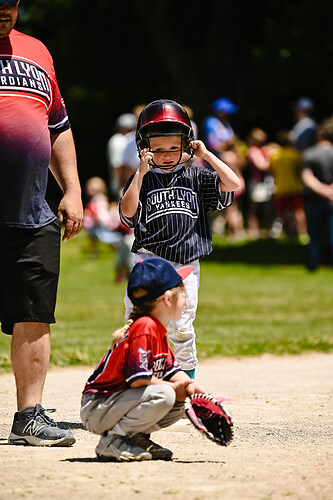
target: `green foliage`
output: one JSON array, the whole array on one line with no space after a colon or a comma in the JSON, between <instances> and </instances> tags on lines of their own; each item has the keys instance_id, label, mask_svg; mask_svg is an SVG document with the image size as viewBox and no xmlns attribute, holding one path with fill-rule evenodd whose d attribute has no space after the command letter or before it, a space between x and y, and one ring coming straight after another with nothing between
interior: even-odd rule
<instances>
[{"instance_id":1,"label":"green foliage","mask_svg":"<svg viewBox=\"0 0 333 500\"><path fill-rule=\"evenodd\" d=\"M333 67L329 62L333 57L331 21L333 16L333 2L326 0L318 3L313 1L267 0L241 4L224 0L212 0L200 8L200 15L191 15L192 3L186 1L177 3L161 0L114 2L106 0L89 1L85 0L36 0L20 2L17 29L40 39L50 50L54 60L57 77L70 117L76 142L81 178L84 182L93 173L107 179L106 144L119 114L130 111L136 104L149 102L155 98L168 97L191 106L200 132L203 119L211 112L210 106L214 99L222 95L230 96L239 106L239 112L233 118L233 126L243 140L255 125L265 128L273 141L277 130L291 127L293 120L291 103L300 95L309 95L316 103L316 120L326 118L331 112L333 105L332 89L333 79ZM146 71L143 77L142 66Z\"/></svg>"},{"instance_id":2,"label":"green foliage","mask_svg":"<svg viewBox=\"0 0 333 500\"><path fill-rule=\"evenodd\" d=\"M303 247L292 241L284 240L277 241L265 240L234 245L227 244L222 238L215 238L213 255L202 261L198 311L195 323L199 359L217 355L226 356L253 355L268 353L282 354L287 353L297 354L307 350L330 351L333 346L332 326L333 322L332 295L333 289L333 268L322 267L315 273L309 273L302 264ZM52 346L51 363L59 366L78 365L95 365L110 344L112 332L123 324L125 284L117 285L114 279L114 250L101 244L99 256L92 258L86 236L83 232L80 236L64 244L62 248L61 274L56 315L57 323L52 326ZM10 337L3 334L0 338L0 369L5 370L10 367Z\"/></svg>"}]
</instances>

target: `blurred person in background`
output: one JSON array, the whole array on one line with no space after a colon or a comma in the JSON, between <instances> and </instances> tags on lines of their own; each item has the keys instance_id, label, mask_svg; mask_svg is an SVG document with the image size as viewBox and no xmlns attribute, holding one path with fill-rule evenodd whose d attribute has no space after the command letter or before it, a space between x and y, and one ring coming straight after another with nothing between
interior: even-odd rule
<instances>
[{"instance_id":1,"label":"blurred person in background","mask_svg":"<svg viewBox=\"0 0 333 500\"><path fill-rule=\"evenodd\" d=\"M301 170L302 158L301 153L292 146L289 130L282 130L276 133L277 142L280 146L279 150L272 155L270 164L274 179L275 188L274 197L274 207L276 216L271 231L271 236L278 237L283 232L288 235L298 235L301 242L306 242L307 236L306 223L302 193Z\"/></svg>"},{"instance_id":2,"label":"blurred person in background","mask_svg":"<svg viewBox=\"0 0 333 500\"><path fill-rule=\"evenodd\" d=\"M110 193L113 199L117 200L121 186L122 173L121 169L123 162L123 152L127 145L128 141L127 134L136 128L137 119L134 113L124 113L118 117L115 126L115 131L110 138L107 144L107 159L109 178L109 187Z\"/></svg>"},{"instance_id":3,"label":"blurred person in background","mask_svg":"<svg viewBox=\"0 0 333 500\"><path fill-rule=\"evenodd\" d=\"M248 135L246 143L248 147L246 154L246 164L244 173L247 197L246 202L246 212L249 237L256 238L260 237L260 225L259 218L262 220L266 228L271 227L272 219L272 198L274 190L274 181L270 169L270 158L271 150L267 145L267 135L265 131L260 128L253 128Z\"/></svg>"},{"instance_id":4,"label":"blurred person in background","mask_svg":"<svg viewBox=\"0 0 333 500\"><path fill-rule=\"evenodd\" d=\"M222 159L222 152L225 150L226 144L234 138L234 131L230 123L230 116L238 112L238 106L229 99L225 97L220 97L213 102L211 106L213 114L207 117L203 123L203 131L204 141L208 150L215 154L218 158ZM213 212L209 214L209 219L213 233L222 234L226 231L226 221L227 215L220 212ZM232 207L228 213L229 221L228 229L232 231L237 231L236 227L238 227L240 222L237 216L237 208ZM209 164L205 164L206 168L211 168ZM194 161L198 161L196 158Z\"/></svg>"},{"instance_id":5,"label":"blurred person in background","mask_svg":"<svg viewBox=\"0 0 333 500\"><path fill-rule=\"evenodd\" d=\"M333 265L333 119L329 118L321 123L318 129L318 141L316 145L309 148L303 155L302 171L301 175L304 186L304 201L307 224L307 228L309 236L307 259L306 263L309 270L314 271L319 267L321 260L321 250L323 250L323 258L328 264Z\"/></svg>"},{"instance_id":6,"label":"blurred person in background","mask_svg":"<svg viewBox=\"0 0 333 500\"><path fill-rule=\"evenodd\" d=\"M245 189L245 182L242 174L242 170L245 165L245 159L240 150L237 137L235 136L225 143L223 151L221 153L221 158L235 173L239 179L240 183L240 187L235 190L233 204L229 206L224 210L226 218L227 230L228 237L232 239L238 239L244 237L245 235L242 212L239 205L242 203L242 195L244 195Z\"/></svg>"},{"instance_id":7,"label":"blurred person in background","mask_svg":"<svg viewBox=\"0 0 333 500\"><path fill-rule=\"evenodd\" d=\"M215 100L212 104L212 110L214 114L209 116L204 120L203 129L204 141L208 149L216 155L220 156L226 142L231 140L234 136L234 131L230 123L230 116L238 112L238 106L229 99L225 97L222 97Z\"/></svg>"},{"instance_id":8,"label":"blurred person in background","mask_svg":"<svg viewBox=\"0 0 333 500\"><path fill-rule=\"evenodd\" d=\"M84 210L84 226L88 235L91 245L92 256L97 256L99 252L99 243L101 242L113 246L117 252L115 267L116 274L115 279L116 283L120 283L126 280L132 267L133 263L131 248L134 238L134 231L121 224L118 209L118 203L114 202L110 204L107 194L107 187L105 181L99 177L92 177L86 182L85 191L89 200Z\"/></svg>"},{"instance_id":9,"label":"blurred person in background","mask_svg":"<svg viewBox=\"0 0 333 500\"><path fill-rule=\"evenodd\" d=\"M140 161L138 154L137 149L135 138L136 131L135 129L126 134L126 138L127 142L122 155L121 177L120 180L120 188L122 189L126 184L131 175L138 169ZM136 123L137 125L137 120L141 112L145 105L136 105L132 111L136 118Z\"/></svg>"},{"instance_id":10,"label":"blurred person in background","mask_svg":"<svg viewBox=\"0 0 333 500\"><path fill-rule=\"evenodd\" d=\"M290 137L293 145L298 151L303 152L307 148L315 144L317 137L317 127L316 122L312 119L312 114L314 110L314 103L309 97L301 97L296 102L294 106L295 125L290 132Z\"/></svg>"}]
</instances>

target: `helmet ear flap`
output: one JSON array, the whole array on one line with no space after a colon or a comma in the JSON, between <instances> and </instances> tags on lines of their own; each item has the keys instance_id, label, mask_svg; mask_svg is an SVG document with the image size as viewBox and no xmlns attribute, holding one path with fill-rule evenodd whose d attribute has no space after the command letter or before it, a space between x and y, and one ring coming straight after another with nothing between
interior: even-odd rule
<instances>
[{"instance_id":1,"label":"helmet ear flap","mask_svg":"<svg viewBox=\"0 0 333 500\"><path fill-rule=\"evenodd\" d=\"M181 139L182 139L182 148L185 153L190 154L191 154L190 143L190 139L189 135L187 136L183 135Z\"/></svg>"},{"instance_id":2,"label":"helmet ear flap","mask_svg":"<svg viewBox=\"0 0 333 500\"><path fill-rule=\"evenodd\" d=\"M146 148L150 149L150 146L149 139L143 139L141 142L140 147L141 151L142 149L146 149Z\"/></svg>"},{"instance_id":3,"label":"helmet ear flap","mask_svg":"<svg viewBox=\"0 0 333 500\"><path fill-rule=\"evenodd\" d=\"M185 133L182 137L182 147L185 153L189 154L191 157L192 158L194 154L194 153L190 146L191 141L195 140L194 139L193 129L191 128L186 136Z\"/></svg>"}]
</instances>

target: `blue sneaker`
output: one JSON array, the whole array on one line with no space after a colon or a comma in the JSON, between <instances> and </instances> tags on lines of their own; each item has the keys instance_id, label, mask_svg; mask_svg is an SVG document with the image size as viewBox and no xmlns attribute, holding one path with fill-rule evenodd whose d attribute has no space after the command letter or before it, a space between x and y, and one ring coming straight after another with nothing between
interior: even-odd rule
<instances>
[{"instance_id":1,"label":"blue sneaker","mask_svg":"<svg viewBox=\"0 0 333 500\"><path fill-rule=\"evenodd\" d=\"M10 435L8 439L8 444L19 445L44 446L69 446L75 443L75 439L71 430L66 430L60 429L56 423L49 417L45 415L45 411L49 411L54 412L54 409L45 410L39 403L36 406L27 408L20 413L16 412L14 416L14 419Z\"/></svg>"}]
</instances>

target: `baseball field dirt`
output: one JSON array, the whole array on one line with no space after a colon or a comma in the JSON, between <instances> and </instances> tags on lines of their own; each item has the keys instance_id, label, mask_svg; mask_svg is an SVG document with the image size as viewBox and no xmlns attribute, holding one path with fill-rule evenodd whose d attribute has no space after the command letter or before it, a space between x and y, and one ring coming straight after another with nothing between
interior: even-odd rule
<instances>
[{"instance_id":1,"label":"baseball field dirt","mask_svg":"<svg viewBox=\"0 0 333 500\"><path fill-rule=\"evenodd\" d=\"M173 462L100 463L95 457L94 450L99 438L83 429L79 417L80 393L92 368L51 369L48 374L43 403L45 408L57 408L57 413L53 414L62 427L73 428L77 441L71 448L43 448L8 446L7 441L15 408L14 385L12 374L0 375L0 499L33 498L64 499L154 499L194 500L215 499L300 499L331 500L333 496L333 354L309 353L304 355L278 357L267 355L258 358L216 359L200 363L197 369L197 378L211 394L233 397L238 401L227 404L234 417L235 437L231 445L226 448L214 444L188 425L186 420L181 420L178 426L153 434L152 439L174 451Z\"/></svg>"}]
</instances>

